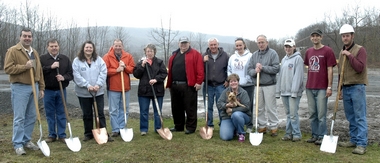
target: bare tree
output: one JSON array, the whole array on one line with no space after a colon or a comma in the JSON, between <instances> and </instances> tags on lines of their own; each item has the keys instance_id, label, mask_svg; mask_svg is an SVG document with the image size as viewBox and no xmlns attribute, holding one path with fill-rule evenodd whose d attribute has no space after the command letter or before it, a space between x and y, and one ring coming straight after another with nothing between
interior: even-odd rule
<instances>
[{"instance_id":1,"label":"bare tree","mask_svg":"<svg viewBox=\"0 0 380 163\"><path fill-rule=\"evenodd\" d=\"M116 39L117 38L122 40L123 42L125 51L129 51L129 45L130 37L131 37L124 27L121 27L119 26L114 28L114 39Z\"/></svg>"},{"instance_id":2,"label":"bare tree","mask_svg":"<svg viewBox=\"0 0 380 163\"><path fill-rule=\"evenodd\" d=\"M168 29L165 29L161 18L161 28L157 28L153 29L150 31L150 35L154 41L156 41L159 47L162 49L163 53L163 59L166 64L168 63L168 59L170 54L171 45L172 43L179 33L178 31L173 31L171 28L171 17L169 20L169 25Z\"/></svg>"},{"instance_id":3,"label":"bare tree","mask_svg":"<svg viewBox=\"0 0 380 163\"><path fill-rule=\"evenodd\" d=\"M206 39L207 35L208 34L198 33L194 33L194 38L192 42L193 47L199 51L201 53L202 53L206 50L208 45L207 38Z\"/></svg>"}]
</instances>

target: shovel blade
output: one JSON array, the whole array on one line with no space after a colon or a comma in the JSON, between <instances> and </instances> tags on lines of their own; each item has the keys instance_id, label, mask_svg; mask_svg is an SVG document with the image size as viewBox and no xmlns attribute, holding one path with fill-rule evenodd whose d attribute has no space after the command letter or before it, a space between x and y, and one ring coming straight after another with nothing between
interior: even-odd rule
<instances>
[{"instance_id":1,"label":"shovel blade","mask_svg":"<svg viewBox=\"0 0 380 163\"><path fill-rule=\"evenodd\" d=\"M98 144L102 144L107 143L108 139L108 135L106 130L105 128L101 128L99 129L93 129L92 131L94 138Z\"/></svg>"},{"instance_id":2,"label":"shovel blade","mask_svg":"<svg viewBox=\"0 0 380 163\"><path fill-rule=\"evenodd\" d=\"M210 127L204 127L200 128L200 134L203 139L207 139L207 140L212 138L213 134L213 129Z\"/></svg>"},{"instance_id":3,"label":"shovel blade","mask_svg":"<svg viewBox=\"0 0 380 163\"><path fill-rule=\"evenodd\" d=\"M322 151L330 153L335 153L336 151L338 139L338 136L328 135L324 135L324 136L320 149Z\"/></svg>"},{"instance_id":4,"label":"shovel blade","mask_svg":"<svg viewBox=\"0 0 380 163\"><path fill-rule=\"evenodd\" d=\"M44 155L48 157L50 156L50 149L46 142L47 141L43 141L39 140L37 143L38 146Z\"/></svg>"},{"instance_id":5,"label":"shovel blade","mask_svg":"<svg viewBox=\"0 0 380 163\"><path fill-rule=\"evenodd\" d=\"M75 138L69 137L71 138L66 138L65 141L68 147L71 151L76 152L80 151L81 147L81 145L80 141L78 137L73 137Z\"/></svg>"},{"instance_id":6,"label":"shovel blade","mask_svg":"<svg viewBox=\"0 0 380 163\"><path fill-rule=\"evenodd\" d=\"M250 133L249 137L250 141L250 142L253 146L257 146L260 145L263 139L263 133L260 133L256 132L254 133Z\"/></svg>"},{"instance_id":7,"label":"shovel blade","mask_svg":"<svg viewBox=\"0 0 380 163\"><path fill-rule=\"evenodd\" d=\"M166 140L171 140L173 136L171 132L168 128L164 128L164 130L162 127L161 129L157 129L157 131L162 138Z\"/></svg>"},{"instance_id":8,"label":"shovel blade","mask_svg":"<svg viewBox=\"0 0 380 163\"><path fill-rule=\"evenodd\" d=\"M133 129L131 128L122 128L124 129L120 129L120 134L122 138L125 142L130 142L133 138Z\"/></svg>"}]
</instances>

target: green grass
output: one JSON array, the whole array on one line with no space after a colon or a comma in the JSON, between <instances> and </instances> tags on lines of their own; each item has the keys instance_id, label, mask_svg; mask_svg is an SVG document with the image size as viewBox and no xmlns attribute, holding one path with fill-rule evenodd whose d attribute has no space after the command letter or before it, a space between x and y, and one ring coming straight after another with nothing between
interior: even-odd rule
<instances>
[{"instance_id":1,"label":"green grass","mask_svg":"<svg viewBox=\"0 0 380 163\"><path fill-rule=\"evenodd\" d=\"M11 140L12 134L12 116L7 116L0 119L1 124L0 133L4 140L0 142L0 151L1 153L0 162L106 162L273 162L277 163L290 162L308 162L312 163L319 162L380 162L379 148L378 144L374 144L368 147L366 155L355 155L350 152L354 149L337 147L336 154L321 152L318 146L304 142L311 135L303 132L303 140L299 142L285 142L280 140L285 131L280 130L278 137L272 137L268 134L264 135L262 143L258 146L251 146L248 135L244 143L237 142L237 138L231 141L222 141L219 137L219 127L215 127L213 138L209 140L202 139L199 134L199 129L195 134L187 135L182 132L173 132L173 139L169 141L163 139L157 134L153 132L153 122L150 120L150 130L146 136L140 136L138 119L130 119L128 127L132 127L134 131L134 136L132 142L125 142L119 137L115 138L115 141L100 145L93 140L86 142L81 141L82 149L74 154L65 144L58 142L48 143L51 153L50 157L45 157L41 151L33 151L26 149L27 155L23 156L17 156L13 148ZM72 119L71 124L74 137L79 137L82 141L83 135L83 123L81 119ZM37 142L40 135L38 127L36 124L33 135L33 142ZM47 133L46 120L42 118L43 131L43 135L46 139ZM165 126L170 127L173 123L172 119L165 119ZM198 119L198 129L205 125L204 119ZM109 119L106 124L109 126ZM109 133L111 128L108 128Z\"/></svg>"}]
</instances>

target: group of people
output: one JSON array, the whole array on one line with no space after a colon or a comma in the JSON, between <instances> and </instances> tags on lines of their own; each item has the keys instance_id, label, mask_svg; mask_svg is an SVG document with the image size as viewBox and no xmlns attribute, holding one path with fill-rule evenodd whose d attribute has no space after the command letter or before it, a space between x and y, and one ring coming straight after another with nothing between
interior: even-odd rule
<instances>
[{"instance_id":1,"label":"group of people","mask_svg":"<svg viewBox=\"0 0 380 163\"><path fill-rule=\"evenodd\" d=\"M17 155L26 155L24 147L34 150L40 149L30 141L36 118L36 113L31 84L35 83L39 98L43 98L49 134L46 142L65 141L66 117L63 104L66 97L66 88L72 79L75 84L75 91L83 113L84 133L84 142L94 138L92 132L94 119L93 107L98 109L100 128L106 128L106 119L104 113L104 93L107 93L112 132L108 137L108 141L113 141L112 137L120 136L120 130L126 127L124 117L128 118L131 83L130 74L139 79L138 92L138 99L140 110L140 132L143 137L148 133L149 123L149 107L152 100L154 115L154 132L162 127L158 111L162 109L166 80L166 88L170 89L171 103L174 126L170 131L191 134L195 132L197 127L197 91L203 88L203 95L208 94L208 113L207 123L208 127L214 127L213 110L215 103L218 110L220 131L220 139L228 141L237 136L239 142L244 142L246 133L252 132L254 116L258 118L258 132L263 133L269 132L271 136L277 136L279 122L277 110L276 98L282 98L287 119L285 133L281 140L286 141L300 141L302 137L298 113L300 100L304 90L306 90L312 136L307 142L318 145L322 143L323 136L327 134L326 118L328 97L332 96L333 67L337 65L334 53L331 48L321 43L323 36L322 31L318 29L311 32L310 37L314 47L308 48L303 59L293 39L287 39L284 43L285 57L280 61L277 52L268 46L269 43L265 35L260 35L255 39L259 50L251 53L247 47L243 38L236 38L235 43L235 53L230 56L220 47L217 38L208 39L208 49L202 54L190 46L190 40L186 37L181 37L178 44L179 48L170 56L167 68L163 60L156 57L157 50L154 44L147 44L144 49L145 56L135 64L132 55L124 50L122 40L115 39L111 48L102 58L97 53L93 42L87 41L83 43L76 58L72 61L59 51L59 42L55 39L48 40L47 45L48 53L40 56L36 50L31 47L33 37L31 29L24 28L20 34L20 42L7 50L4 68L10 79L12 95L11 99L14 114L12 142ZM367 139L365 85L368 84L366 62L366 51L363 47L354 43L354 28L346 24L340 30L344 46L339 55L339 71L344 71L341 84L343 93L338 95L343 100L346 117L350 124L350 142L338 142L341 147L356 147L352 153L361 154L366 153ZM306 87L304 85L304 64L308 67ZM238 103L229 100L232 93L235 95ZM258 115L255 114L254 103L258 103ZM254 101L254 94L257 90L259 99ZM158 100L158 107L153 101ZM35 78L32 82L30 74ZM60 97L63 91L64 97Z\"/></svg>"}]
</instances>

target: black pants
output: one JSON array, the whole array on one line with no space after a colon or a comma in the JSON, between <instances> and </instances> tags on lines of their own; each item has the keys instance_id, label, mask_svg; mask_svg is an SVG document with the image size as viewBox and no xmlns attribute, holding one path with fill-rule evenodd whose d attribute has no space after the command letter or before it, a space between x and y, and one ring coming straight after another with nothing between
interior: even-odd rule
<instances>
[{"instance_id":1,"label":"black pants","mask_svg":"<svg viewBox=\"0 0 380 163\"><path fill-rule=\"evenodd\" d=\"M191 131L195 131L197 126L197 92L194 87L191 87L186 84L173 84L171 87L170 91L171 95L171 99L172 111L175 128L178 130L184 130L184 126L186 125L186 129ZM185 112L187 117L186 119L185 114Z\"/></svg>"},{"instance_id":2,"label":"black pants","mask_svg":"<svg viewBox=\"0 0 380 163\"><path fill-rule=\"evenodd\" d=\"M95 114L95 110L92 109L94 104L94 101L92 97L90 98L82 97L78 97L80 105L82 110L84 126L84 136L91 137L93 137L92 130L94 125L94 121L93 121ZM96 96L96 102L97 104L100 128L105 128L106 126L106 122L104 112L104 95L98 95L100 96ZM96 124L96 120L95 118L95 122ZM94 110L94 114L93 112Z\"/></svg>"}]
</instances>

